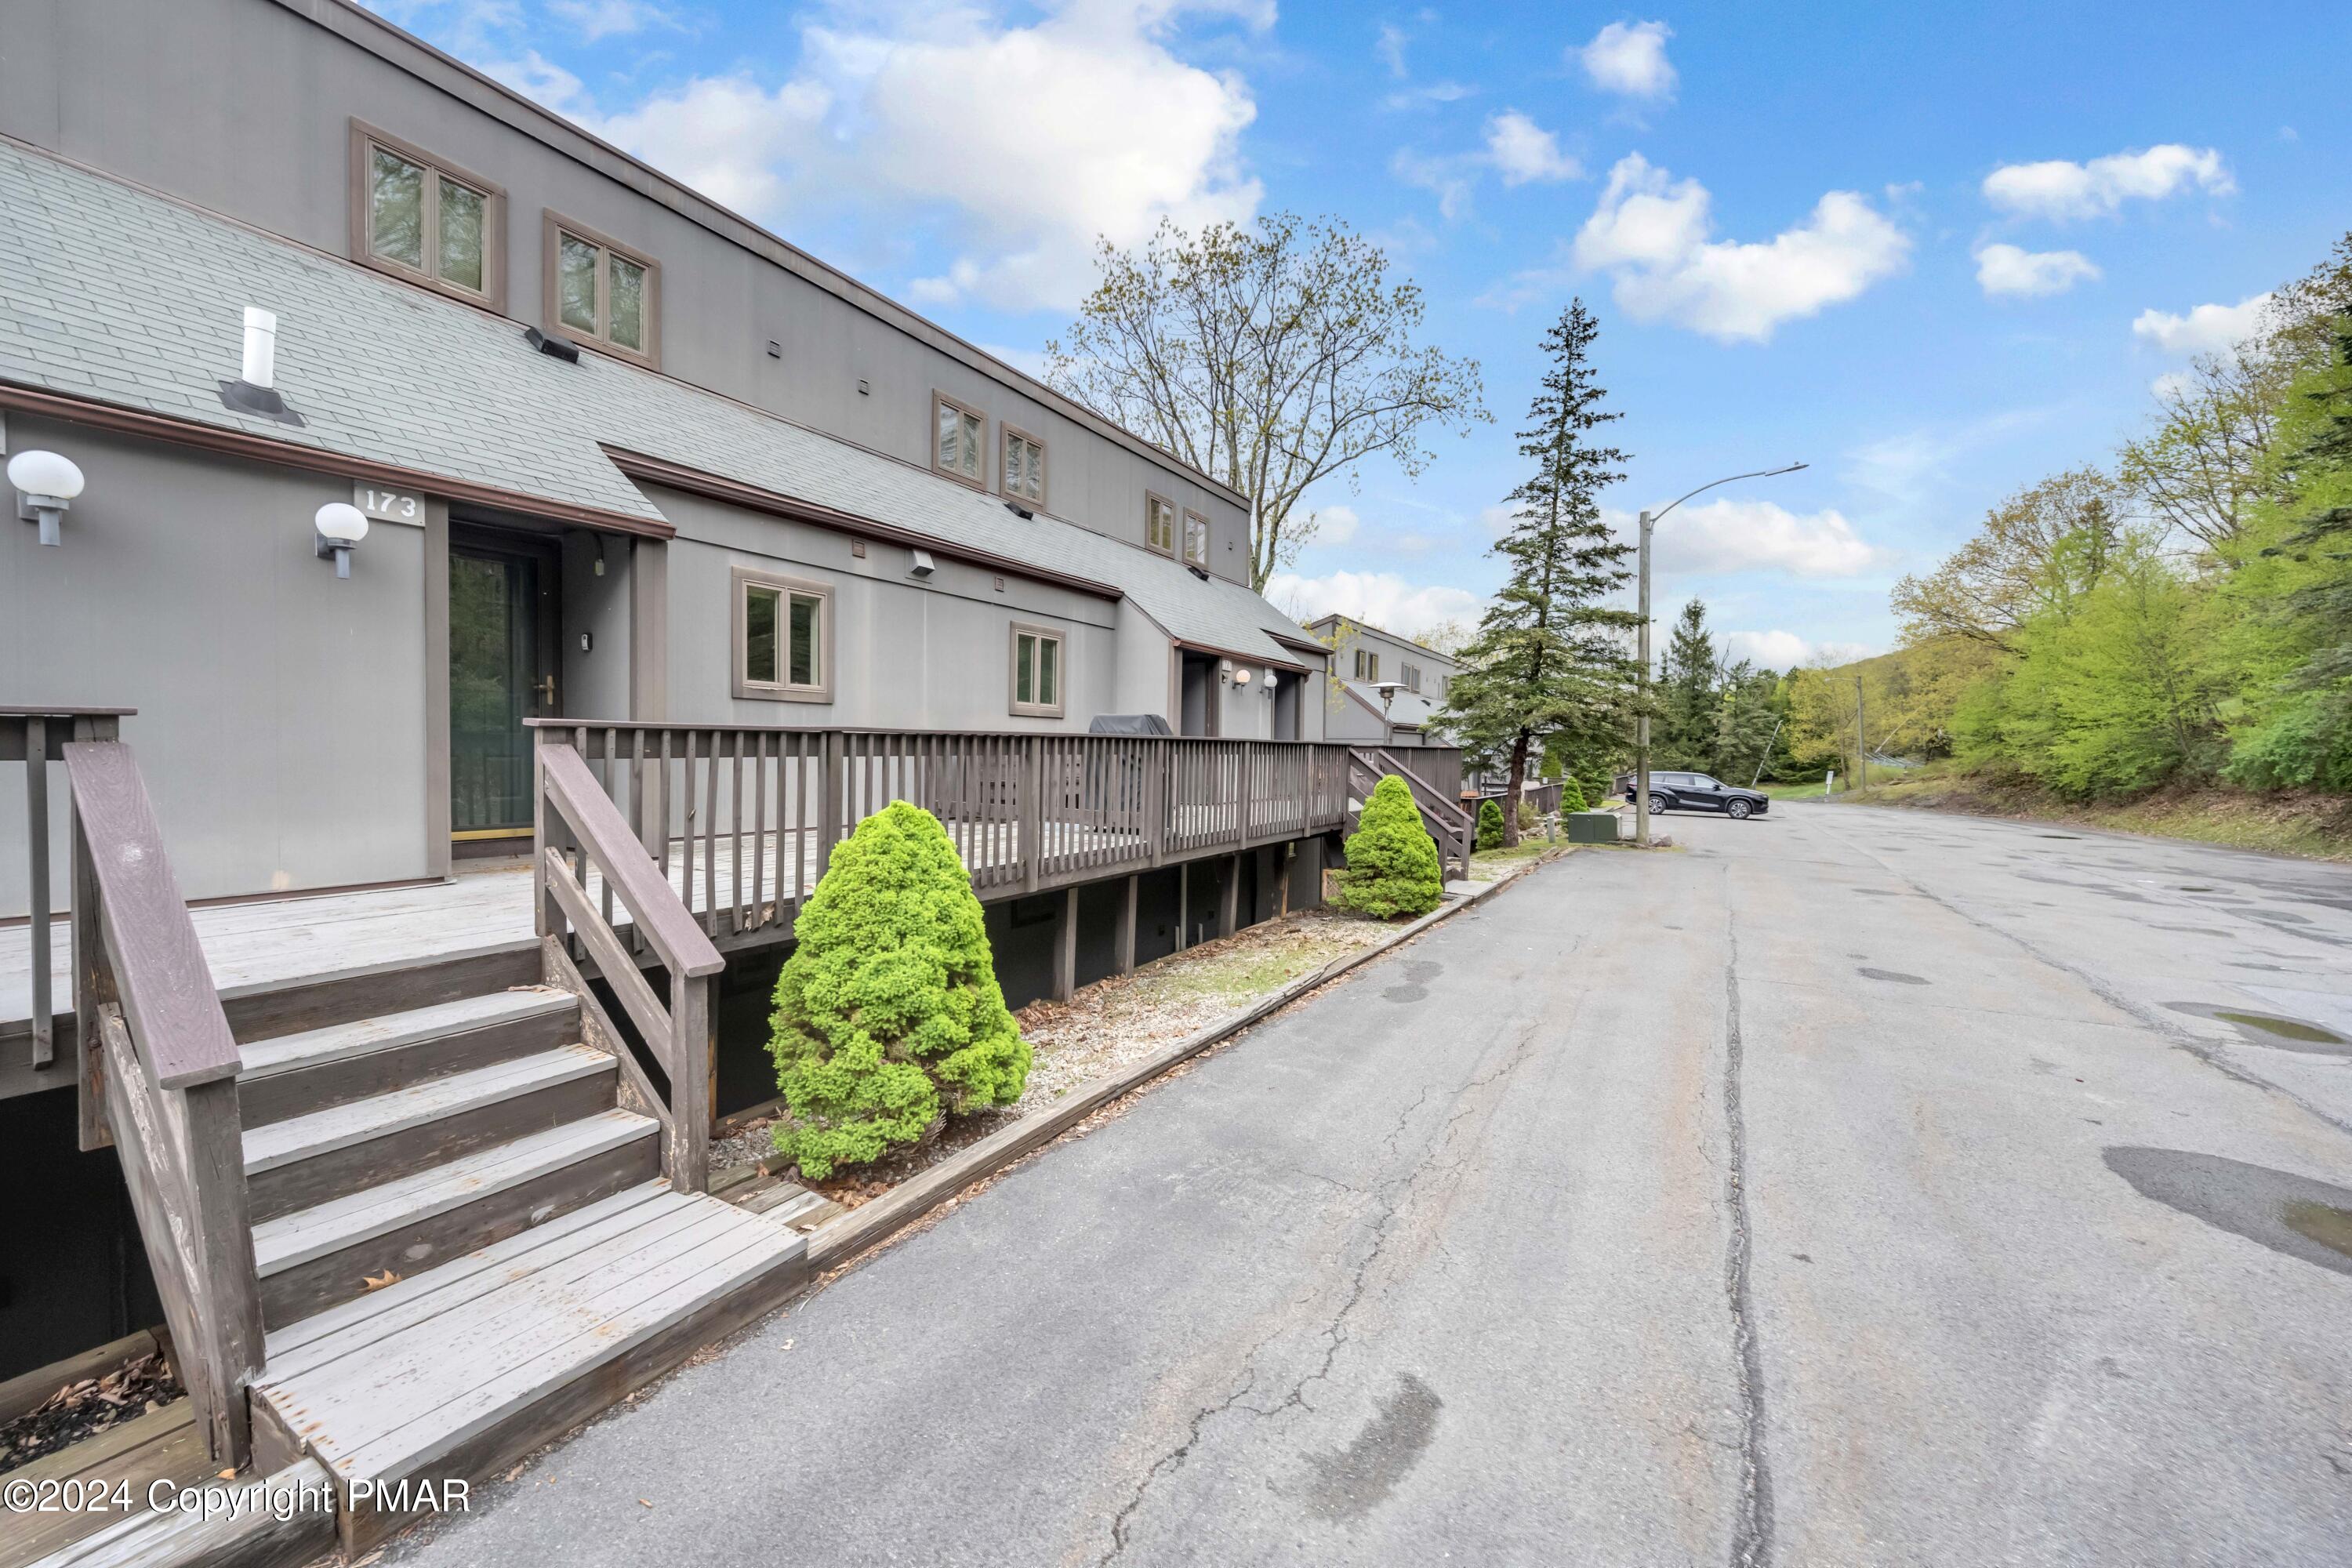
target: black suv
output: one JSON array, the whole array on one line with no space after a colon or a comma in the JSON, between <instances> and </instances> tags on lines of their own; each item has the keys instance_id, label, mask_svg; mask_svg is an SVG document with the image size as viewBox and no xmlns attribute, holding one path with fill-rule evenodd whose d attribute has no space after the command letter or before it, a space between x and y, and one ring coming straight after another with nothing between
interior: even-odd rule
<instances>
[{"instance_id":1,"label":"black suv","mask_svg":"<svg viewBox=\"0 0 2352 1568\"><path fill-rule=\"evenodd\" d=\"M1759 791L1722 783L1704 773L1667 771L1652 771L1650 805L1654 815L1674 809L1717 811L1738 820L1768 812L1770 798ZM1635 804L1638 792L1629 784L1624 795L1628 804Z\"/></svg>"}]
</instances>

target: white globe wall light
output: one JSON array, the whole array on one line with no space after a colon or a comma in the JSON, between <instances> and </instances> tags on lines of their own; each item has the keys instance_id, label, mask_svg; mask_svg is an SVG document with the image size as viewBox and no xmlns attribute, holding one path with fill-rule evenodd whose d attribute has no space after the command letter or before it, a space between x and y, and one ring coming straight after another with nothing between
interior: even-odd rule
<instances>
[{"instance_id":1,"label":"white globe wall light","mask_svg":"<svg viewBox=\"0 0 2352 1568\"><path fill-rule=\"evenodd\" d=\"M352 552L369 531L369 521L356 507L345 502L331 502L320 508L313 518L317 534L314 552L320 559L333 558L338 579L348 579Z\"/></svg>"},{"instance_id":2,"label":"white globe wall light","mask_svg":"<svg viewBox=\"0 0 2352 1568\"><path fill-rule=\"evenodd\" d=\"M86 481L78 465L58 453L37 449L19 452L5 466L9 482L18 492L18 515L25 521L38 523L40 544L53 546L61 545L61 518L71 503L82 491Z\"/></svg>"}]
</instances>

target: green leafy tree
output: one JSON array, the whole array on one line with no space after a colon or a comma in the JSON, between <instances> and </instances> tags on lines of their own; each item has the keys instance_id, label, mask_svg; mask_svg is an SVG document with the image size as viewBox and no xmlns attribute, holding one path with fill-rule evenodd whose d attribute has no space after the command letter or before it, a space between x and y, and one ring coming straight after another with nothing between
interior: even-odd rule
<instances>
[{"instance_id":1,"label":"green leafy tree","mask_svg":"<svg viewBox=\"0 0 2352 1568\"><path fill-rule=\"evenodd\" d=\"M1598 495L1622 476L1625 453L1598 443L1595 432L1622 416L1606 409L1591 359L1598 322L1576 300L1545 335L1542 346L1550 363L1519 438L1519 453L1536 467L1511 494L1512 520L1493 549L1510 572L1463 656L1468 668L1451 679L1442 725L1476 760L1502 760L1507 770L1507 798L1516 807L1532 759L1557 736L1567 752L1590 752L1605 738L1621 742L1632 709L1634 673L1618 632L1638 617L1602 602L1629 579L1628 547L1616 540L1600 516ZM1515 810L1505 814L1506 844L1518 841Z\"/></svg>"},{"instance_id":2,"label":"green leafy tree","mask_svg":"<svg viewBox=\"0 0 2352 1568\"><path fill-rule=\"evenodd\" d=\"M981 908L952 843L932 815L902 800L866 818L833 851L826 872L795 919L796 945L775 987L772 1048L790 1117L775 1129L774 1146L811 1179L823 1180L839 1165L871 1163L894 1147L915 1143L942 1115L1012 1103L1022 1095L1031 1058L996 981Z\"/></svg>"},{"instance_id":3,"label":"green leafy tree","mask_svg":"<svg viewBox=\"0 0 2352 1568\"><path fill-rule=\"evenodd\" d=\"M1357 829L1345 842L1346 868L1339 875L1340 905L1380 919L1424 914L1436 908L1443 892L1443 869L1436 846L1423 825L1408 784L1402 777L1392 774L1381 778L1362 809Z\"/></svg>"},{"instance_id":4,"label":"green leafy tree","mask_svg":"<svg viewBox=\"0 0 2352 1568\"><path fill-rule=\"evenodd\" d=\"M1498 803L1490 797L1482 801L1477 816L1475 848L1481 851L1496 849L1504 847L1504 816Z\"/></svg>"},{"instance_id":5,"label":"green leafy tree","mask_svg":"<svg viewBox=\"0 0 2352 1568\"><path fill-rule=\"evenodd\" d=\"M1339 221L1271 213L1247 226L1219 221L1191 234L1167 219L1138 251L1100 243L1097 284L1062 338L1045 344L1048 383L1254 500L1249 582L1259 589L1314 536L1317 515L1298 509L1307 489L1384 455L1412 479L1432 460L1426 437L1486 421L1478 364L1418 341L1425 307L1417 283L1390 280L1386 252Z\"/></svg>"}]
</instances>

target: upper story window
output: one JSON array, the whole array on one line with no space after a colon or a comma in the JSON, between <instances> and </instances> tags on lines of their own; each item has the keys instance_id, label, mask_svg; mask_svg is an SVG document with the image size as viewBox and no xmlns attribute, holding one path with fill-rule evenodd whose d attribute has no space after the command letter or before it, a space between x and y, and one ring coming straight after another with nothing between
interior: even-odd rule
<instances>
[{"instance_id":1,"label":"upper story window","mask_svg":"<svg viewBox=\"0 0 2352 1568\"><path fill-rule=\"evenodd\" d=\"M1172 556L1175 552L1178 511L1173 503L1162 497L1146 492L1146 543L1150 549Z\"/></svg>"},{"instance_id":2,"label":"upper story window","mask_svg":"<svg viewBox=\"0 0 2352 1568\"><path fill-rule=\"evenodd\" d=\"M548 326L558 333L650 366L658 362L658 264L599 234L548 210L543 219L544 285Z\"/></svg>"},{"instance_id":3,"label":"upper story window","mask_svg":"<svg viewBox=\"0 0 2352 1568\"><path fill-rule=\"evenodd\" d=\"M935 390L932 411L932 466L937 472L984 490L986 480L984 450L985 416Z\"/></svg>"},{"instance_id":4,"label":"upper story window","mask_svg":"<svg viewBox=\"0 0 2352 1568\"><path fill-rule=\"evenodd\" d=\"M1065 711L1063 680L1065 637L1061 632L1048 627L1015 623L1012 629L1013 668L1010 710L1014 716L1061 717Z\"/></svg>"},{"instance_id":5,"label":"upper story window","mask_svg":"<svg viewBox=\"0 0 2352 1568\"><path fill-rule=\"evenodd\" d=\"M1422 690L1422 671L1418 666L1408 664L1401 664L1400 672L1402 682L1408 690L1417 693Z\"/></svg>"},{"instance_id":6,"label":"upper story window","mask_svg":"<svg viewBox=\"0 0 2352 1568\"><path fill-rule=\"evenodd\" d=\"M1187 563L1205 567L1209 557L1209 521L1202 514L1188 510L1183 513L1183 558Z\"/></svg>"},{"instance_id":7,"label":"upper story window","mask_svg":"<svg viewBox=\"0 0 2352 1568\"><path fill-rule=\"evenodd\" d=\"M833 700L831 585L738 566L732 571L733 695L739 699L813 702Z\"/></svg>"},{"instance_id":8,"label":"upper story window","mask_svg":"<svg viewBox=\"0 0 2352 1568\"><path fill-rule=\"evenodd\" d=\"M1043 509L1045 496L1045 447L1042 441L1008 425L1003 427L1003 453L1000 468L1002 492L1008 498L1024 500L1033 507Z\"/></svg>"},{"instance_id":9,"label":"upper story window","mask_svg":"<svg viewBox=\"0 0 2352 1568\"><path fill-rule=\"evenodd\" d=\"M1378 652L1359 647L1354 651L1354 679L1377 683L1380 679L1380 660Z\"/></svg>"},{"instance_id":10,"label":"upper story window","mask_svg":"<svg viewBox=\"0 0 2352 1568\"><path fill-rule=\"evenodd\" d=\"M354 257L372 266L441 291L499 310L503 307L503 193L498 186L361 121L352 121L352 247Z\"/></svg>"}]
</instances>

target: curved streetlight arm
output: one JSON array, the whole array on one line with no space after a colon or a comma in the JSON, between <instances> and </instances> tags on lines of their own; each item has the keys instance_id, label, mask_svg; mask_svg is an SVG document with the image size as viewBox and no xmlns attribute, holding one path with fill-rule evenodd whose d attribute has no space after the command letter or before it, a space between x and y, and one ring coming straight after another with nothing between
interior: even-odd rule
<instances>
[{"instance_id":1,"label":"curved streetlight arm","mask_svg":"<svg viewBox=\"0 0 2352 1568\"><path fill-rule=\"evenodd\" d=\"M1696 495L1725 484L1755 478L1773 477L1805 469L1809 465L1800 462L1778 468L1728 476L1708 483L1688 492L1649 516L1653 525L1669 512Z\"/></svg>"}]
</instances>

